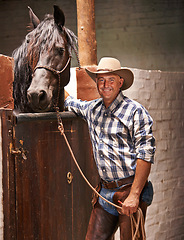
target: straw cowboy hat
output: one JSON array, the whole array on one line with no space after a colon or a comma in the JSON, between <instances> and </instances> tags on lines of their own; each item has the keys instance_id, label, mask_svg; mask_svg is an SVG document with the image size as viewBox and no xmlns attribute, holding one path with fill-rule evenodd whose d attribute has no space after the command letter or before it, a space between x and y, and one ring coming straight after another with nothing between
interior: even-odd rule
<instances>
[{"instance_id":1,"label":"straw cowboy hat","mask_svg":"<svg viewBox=\"0 0 184 240\"><path fill-rule=\"evenodd\" d=\"M120 63L117 59L109 57L102 57L97 67L97 71L94 72L89 70L90 69L85 69L89 76L96 82L96 80L97 74L112 73L116 74L123 78L124 80L124 82L121 88L121 90L125 90L127 89L133 84L134 76L131 70L124 68L122 68Z\"/></svg>"}]
</instances>

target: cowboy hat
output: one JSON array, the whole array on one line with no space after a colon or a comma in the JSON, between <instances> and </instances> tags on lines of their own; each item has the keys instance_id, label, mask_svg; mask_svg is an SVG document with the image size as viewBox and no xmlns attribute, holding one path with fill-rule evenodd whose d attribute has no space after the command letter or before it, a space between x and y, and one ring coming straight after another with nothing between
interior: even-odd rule
<instances>
[{"instance_id":1,"label":"cowboy hat","mask_svg":"<svg viewBox=\"0 0 184 240\"><path fill-rule=\"evenodd\" d=\"M130 70L126 68L121 68L121 64L120 64L119 60L115 59L116 58L106 57L102 57L97 67L97 71L93 72L86 68L85 69L89 76L96 82L96 80L97 74L112 73L119 75L120 77L124 79L124 82L121 88L121 90L123 90L127 89L133 84L134 76L131 70Z\"/></svg>"}]
</instances>

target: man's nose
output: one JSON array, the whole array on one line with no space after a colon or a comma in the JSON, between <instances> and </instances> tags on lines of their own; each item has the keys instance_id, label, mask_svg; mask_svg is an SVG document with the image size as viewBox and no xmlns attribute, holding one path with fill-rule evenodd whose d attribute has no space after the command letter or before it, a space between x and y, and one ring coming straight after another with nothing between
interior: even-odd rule
<instances>
[{"instance_id":1,"label":"man's nose","mask_svg":"<svg viewBox=\"0 0 184 240\"><path fill-rule=\"evenodd\" d=\"M104 87L109 87L110 83L109 81L105 80L104 83Z\"/></svg>"}]
</instances>

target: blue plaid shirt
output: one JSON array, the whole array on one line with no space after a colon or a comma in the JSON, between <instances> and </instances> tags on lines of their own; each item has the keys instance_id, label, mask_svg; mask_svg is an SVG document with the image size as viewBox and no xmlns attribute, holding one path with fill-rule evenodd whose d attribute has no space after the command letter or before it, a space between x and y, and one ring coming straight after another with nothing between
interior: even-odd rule
<instances>
[{"instance_id":1,"label":"blue plaid shirt","mask_svg":"<svg viewBox=\"0 0 184 240\"><path fill-rule=\"evenodd\" d=\"M98 99L90 101L81 101L70 96L65 100L65 105L70 110L75 112L79 116L87 121L93 149L94 157L100 177L105 180L112 181L128 177L135 174L136 165L136 161L138 158L153 163L155 148L155 140L152 134L152 127L153 121L151 117L144 107L139 103L128 98L121 92L120 93L110 106L106 109L103 103L103 99Z\"/></svg>"}]
</instances>

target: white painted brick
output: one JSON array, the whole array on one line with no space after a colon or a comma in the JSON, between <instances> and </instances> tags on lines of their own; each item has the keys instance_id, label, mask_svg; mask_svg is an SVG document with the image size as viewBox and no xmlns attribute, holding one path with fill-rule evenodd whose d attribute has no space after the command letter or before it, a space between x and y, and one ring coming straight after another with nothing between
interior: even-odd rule
<instances>
[{"instance_id":1,"label":"white painted brick","mask_svg":"<svg viewBox=\"0 0 184 240\"><path fill-rule=\"evenodd\" d=\"M172 115L171 111L167 110L162 110L161 115L162 115L162 119L163 121L166 120L171 120L172 116Z\"/></svg>"},{"instance_id":2,"label":"white painted brick","mask_svg":"<svg viewBox=\"0 0 184 240\"><path fill-rule=\"evenodd\" d=\"M162 115L160 111L154 111L154 114L152 114L155 121L161 121L162 119Z\"/></svg>"},{"instance_id":3,"label":"white painted brick","mask_svg":"<svg viewBox=\"0 0 184 240\"><path fill-rule=\"evenodd\" d=\"M148 91L142 91L141 94L140 99L143 100L141 99L145 100L149 100L151 97L151 93Z\"/></svg>"},{"instance_id":4,"label":"white painted brick","mask_svg":"<svg viewBox=\"0 0 184 240\"><path fill-rule=\"evenodd\" d=\"M156 89L155 90L159 92L164 92L166 89L166 82L165 81L161 81L159 78L158 80L156 79L155 83Z\"/></svg>"},{"instance_id":5,"label":"white painted brick","mask_svg":"<svg viewBox=\"0 0 184 240\"><path fill-rule=\"evenodd\" d=\"M173 109L177 109L181 110L182 108L182 100L176 100L172 101L172 107Z\"/></svg>"},{"instance_id":6,"label":"white painted brick","mask_svg":"<svg viewBox=\"0 0 184 240\"><path fill-rule=\"evenodd\" d=\"M156 232L154 240L155 239L156 240L157 239L161 239L159 240L163 239L167 239L167 232L165 232L168 230L164 230L166 231L161 232L162 231Z\"/></svg>"}]
</instances>

